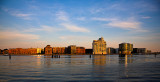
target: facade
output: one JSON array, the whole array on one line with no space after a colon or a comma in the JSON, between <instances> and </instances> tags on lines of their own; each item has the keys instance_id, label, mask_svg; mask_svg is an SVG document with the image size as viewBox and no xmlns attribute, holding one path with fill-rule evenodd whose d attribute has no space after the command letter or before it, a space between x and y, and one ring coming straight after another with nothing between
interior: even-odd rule
<instances>
[{"instance_id":1,"label":"facade","mask_svg":"<svg viewBox=\"0 0 160 82\"><path fill-rule=\"evenodd\" d=\"M9 54L16 54L14 55L23 54L37 54L37 49L35 48L29 48L25 49L21 48L11 48L13 49L9 49Z\"/></svg>"},{"instance_id":2,"label":"facade","mask_svg":"<svg viewBox=\"0 0 160 82\"><path fill-rule=\"evenodd\" d=\"M65 54L65 47L53 47L53 54Z\"/></svg>"},{"instance_id":3,"label":"facade","mask_svg":"<svg viewBox=\"0 0 160 82\"><path fill-rule=\"evenodd\" d=\"M100 38L97 40L93 40L92 46L93 52L93 54L107 54L106 47L106 40L105 42L102 36L101 38Z\"/></svg>"},{"instance_id":4,"label":"facade","mask_svg":"<svg viewBox=\"0 0 160 82\"><path fill-rule=\"evenodd\" d=\"M119 52L119 48L115 48L115 53L118 54Z\"/></svg>"},{"instance_id":5,"label":"facade","mask_svg":"<svg viewBox=\"0 0 160 82\"><path fill-rule=\"evenodd\" d=\"M76 54L76 45L72 45L68 46L68 50L67 48L68 54Z\"/></svg>"},{"instance_id":6,"label":"facade","mask_svg":"<svg viewBox=\"0 0 160 82\"><path fill-rule=\"evenodd\" d=\"M52 54L52 47L49 45L47 45L44 49L45 54L47 55Z\"/></svg>"},{"instance_id":7,"label":"facade","mask_svg":"<svg viewBox=\"0 0 160 82\"><path fill-rule=\"evenodd\" d=\"M133 48L133 53L145 53L143 54L147 53L147 49L145 48Z\"/></svg>"},{"instance_id":8,"label":"facade","mask_svg":"<svg viewBox=\"0 0 160 82\"><path fill-rule=\"evenodd\" d=\"M151 53L151 50L147 50L147 53Z\"/></svg>"},{"instance_id":9,"label":"facade","mask_svg":"<svg viewBox=\"0 0 160 82\"><path fill-rule=\"evenodd\" d=\"M83 47L76 47L76 54L85 54L85 48Z\"/></svg>"},{"instance_id":10,"label":"facade","mask_svg":"<svg viewBox=\"0 0 160 82\"><path fill-rule=\"evenodd\" d=\"M131 54L131 53L133 50L133 44L127 43L123 43L119 44L119 54L123 54L127 55Z\"/></svg>"},{"instance_id":11,"label":"facade","mask_svg":"<svg viewBox=\"0 0 160 82\"><path fill-rule=\"evenodd\" d=\"M44 49L45 48L41 49L41 54L44 54L45 53Z\"/></svg>"},{"instance_id":12,"label":"facade","mask_svg":"<svg viewBox=\"0 0 160 82\"><path fill-rule=\"evenodd\" d=\"M29 54L37 54L37 49L35 48L28 48L29 52Z\"/></svg>"},{"instance_id":13,"label":"facade","mask_svg":"<svg viewBox=\"0 0 160 82\"><path fill-rule=\"evenodd\" d=\"M41 50L43 50L41 48L37 48L37 54L41 54Z\"/></svg>"},{"instance_id":14,"label":"facade","mask_svg":"<svg viewBox=\"0 0 160 82\"><path fill-rule=\"evenodd\" d=\"M107 50L107 54L115 54L116 53L116 49L111 47L108 47Z\"/></svg>"}]
</instances>

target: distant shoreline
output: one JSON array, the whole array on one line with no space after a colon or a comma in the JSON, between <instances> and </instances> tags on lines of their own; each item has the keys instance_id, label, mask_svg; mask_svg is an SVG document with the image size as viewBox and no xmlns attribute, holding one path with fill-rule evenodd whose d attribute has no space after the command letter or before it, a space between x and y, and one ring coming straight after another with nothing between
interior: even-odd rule
<instances>
[{"instance_id":1,"label":"distant shoreline","mask_svg":"<svg viewBox=\"0 0 160 82\"><path fill-rule=\"evenodd\" d=\"M42 55L46 56L57 55L120 55L118 54L10 54L13 56L23 56L36 55ZM131 54L134 55L156 55L153 53L151 54ZM8 56L9 55L1 54L0 55L4 56ZM155 54L158 55L160 54Z\"/></svg>"}]
</instances>

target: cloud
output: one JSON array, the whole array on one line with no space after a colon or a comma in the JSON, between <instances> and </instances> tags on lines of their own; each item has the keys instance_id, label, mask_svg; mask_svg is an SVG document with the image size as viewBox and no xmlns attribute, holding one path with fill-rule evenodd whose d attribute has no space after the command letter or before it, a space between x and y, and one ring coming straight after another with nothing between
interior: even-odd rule
<instances>
[{"instance_id":1,"label":"cloud","mask_svg":"<svg viewBox=\"0 0 160 82\"><path fill-rule=\"evenodd\" d=\"M56 15L58 20L67 21L69 20L66 13L67 12L61 11L57 12Z\"/></svg>"},{"instance_id":2,"label":"cloud","mask_svg":"<svg viewBox=\"0 0 160 82\"><path fill-rule=\"evenodd\" d=\"M13 16L19 17L26 20L31 20L33 18L29 17L34 14L30 14L20 13L12 13Z\"/></svg>"},{"instance_id":3,"label":"cloud","mask_svg":"<svg viewBox=\"0 0 160 82\"><path fill-rule=\"evenodd\" d=\"M79 20L84 21L85 19L85 17L80 17L76 19Z\"/></svg>"},{"instance_id":4,"label":"cloud","mask_svg":"<svg viewBox=\"0 0 160 82\"><path fill-rule=\"evenodd\" d=\"M144 16L140 18L149 19L152 17L146 16Z\"/></svg>"},{"instance_id":5,"label":"cloud","mask_svg":"<svg viewBox=\"0 0 160 82\"><path fill-rule=\"evenodd\" d=\"M92 18L91 19L91 20L102 21L114 21L118 19L113 18L104 18L94 17Z\"/></svg>"},{"instance_id":6,"label":"cloud","mask_svg":"<svg viewBox=\"0 0 160 82\"><path fill-rule=\"evenodd\" d=\"M80 39L78 37L74 36L61 36L58 38L65 40L69 40Z\"/></svg>"},{"instance_id":7,"label":"cloud","mask_svg":"<svg viewBox=\"0 0 160 82\"><path fill-rule=\"evenodd\" d=\"M104 25L108 27L119 28L129 30L134 30L136 32L148 32L148 30L145 30L141 28L141 22L137 21L136 21L134 17L131 17L127 19L123 20L116 18L106 18L95 17L91 18L91 20L96 21L106 21L107 24Z\"/></svg>"},{"instance_id":8,"label":"cloud","mask_svg":"<svg viewBox=\"0 0 160 82\"><path fill-rule=\"evenodd\" d=\"M80 27L78 26L65 23L60 24L65 27L67 29L73 32L91 32L89 30L83 27Z\"/></svg>"},{"instance_id":9,"label":"cloud","mask_svg":"<svg viewBox=\"0 0 160 82\"><path fill-rule=\"evenodd\" d=\"M0 40L18 40L16 39L21 40L26 40L39 39L39 36L38 35L30 34L26 34L15 31L1 31L0 33L1 37L0 35Z\"/></svg>"},{"instance_id":10,"label":"cloud","mask_svg":"<svg viewBox=\"0 0 160 82\"><path fill-rule=\"evenodd\" d=\"M136 22L122 21L113 21L111 22L106 25L113 27L121 28L126 29L138 29L140 26L140 22Z\"/></svg>"},{"instance_id":11,"label":"cloud","mask_svg":"<svg viewBox=\"0 0 160 82\"><path fill-rule=\"evenodd\" d=\"M26 32L35 32L40 31L53 32L54 31L55 32L65 30L61 28L56 28L52 26L43 25L41 26L39 27L41 28L30 28L23 31Z\"/></svg>"},{"instance_id":12,"label":"cloud","mask_svg":"<svg viewBox=\"0 0 160 82\"><path fill-rule=\"evenodd\" d=\"M111 21L110 23L106 24L107 26L119 28L127 30L130 30L132 32L149 32L149 31L141 28L141 22L135 21Z\"/></svg>"},{"instance_id":13,"label":"cloud","mask_svg":"<svg viewBox=\"0 0 160 82\"><path fill-rule=\"evenodd\" d=\"M57 19L62 21L64 23L59 24L61 25L66 28L66 29L71 31L74 32L91 32L89 30L83 27L81 27L71 24L72 21L70 21L68 15L67 17L67 13L63 11L60 11L56 13ZM76 20L85 20L85 17L81 17Z\"/></svg>"},{"instance_id":14,"label":"cloud","mask_svg":"<svg viewBox=\"0 0 160 82\"><path fill-rule=\"evenodd\" d=\"M90 13L95 14L99 13L105 10L103 9L105 8L98 8L100 7L96 8L98 7L94 7L90 9L90 11L89 9Z\"/></svg>"},{"instance_id":15,"label":"cloud","mask_svg":"<svg viewBox=\"0 0 160 82\"><path fill-rule=\"evenodd\" d=\"M71 35L67 35L65 36L60 36L59 38L63 40L83 40L90 39L86 36L77 36Z\"/></svg>"},{"instance_id":16,"label":"cloud","mask_svg":"<svg viewBox=\"0 0 160 82\"><path fill-rule=\"evenodd\" d=\"M21 18L25 20L31 20L33 18L31 16L34 14L28 13L23 13L19 11L13 9L3 8L1 9L13 16L15 16Z\"/></svg>"}]
</instances>

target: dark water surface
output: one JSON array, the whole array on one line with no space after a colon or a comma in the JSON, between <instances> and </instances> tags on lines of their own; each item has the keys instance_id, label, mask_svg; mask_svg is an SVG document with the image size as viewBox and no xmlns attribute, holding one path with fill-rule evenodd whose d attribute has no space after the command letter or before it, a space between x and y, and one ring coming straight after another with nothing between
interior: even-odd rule
<instances>
[{"instance_id":1,"label":"dark water surface","mask_svg":"<svg viewBox=\"0 0 160 82\"><path fill-rule=\"evenodd\" d=\"M95 55L90 58L90 56L88 55L61 55L61 58L51 58L51 56L36 55L26 56L22 55L24 56L12 56L11 60L10 61L8 56L0 56L0 82L7 81L12 81L16 82L18 81L33 82L38 81L36 82L43 81L50 81L54 82L59 81L73 81L71 82L80 81L101 81L110 82L114 81L118 82L133 81L146 82L146 81L150 82L152 81L157 82L155 81L160 82L160 55L155 56L153 55L137 55L122 57L117 56L119 55Z\"/></svg>"}]
</instances>

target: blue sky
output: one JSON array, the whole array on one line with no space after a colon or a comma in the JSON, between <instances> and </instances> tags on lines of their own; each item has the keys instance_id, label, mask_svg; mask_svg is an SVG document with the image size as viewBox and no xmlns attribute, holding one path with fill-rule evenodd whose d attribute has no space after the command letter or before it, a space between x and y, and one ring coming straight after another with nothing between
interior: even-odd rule
<instances>
[{"instance_id":1,"label":"blue sky","mask_svg":"<svg viewBox=\"0 0 160 82\"><path fill-rule=\"evenodd\" d=\"M32 47L36 48L38 47L42 48L49 44L53 47L63 47L71 45L83 46L87 48L92 48L92 40L97 40L98 38L103 37L107 43L107 47L113 47L118 48L118 43L126 42L133 43L134 47L142 48L144 47L153 51L160 51L160 20L159 22L160 16L160 5L159 7L160 1L158 0L1 0L0 3L0 49L9 48L17 48L19 47L24 48L28 48Z\"/></svg>"}]
</instances>

